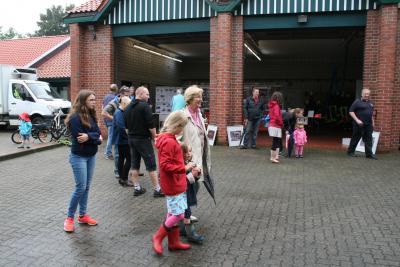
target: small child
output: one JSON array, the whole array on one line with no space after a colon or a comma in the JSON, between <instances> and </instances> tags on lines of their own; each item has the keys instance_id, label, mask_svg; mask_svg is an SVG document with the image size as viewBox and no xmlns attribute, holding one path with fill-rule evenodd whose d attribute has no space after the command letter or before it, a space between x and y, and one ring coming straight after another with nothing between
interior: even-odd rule
<instances>
[{"instance_id":1,"label":"small child","mask_svg":"<svg viewBox=\"0 0 400 267\"><path fill-rule=\"evenodd\" d=\"M295 152L296 158L303 158L303 152L304 146L307 142L307 136L306 132L302 123L297 123L296 126L296 128L294 132Z\"/></svg>"},{"instance_id":2,"label":"small child","mask_svg":"<svg viewBox=\"0 0 400 267\"><path fill-rule=\"evenodd\" d=\"M184 217L185 210L187 209L187 202L186 191L187 187L186 178L186 168L184 163L182 150L175 136L181 134L188 121L186 115L181 111L174 111L166 119L160 134L157 138L156 142L156 146L158 150L158 154L160 179L160 186L166 197L167 207L168 212L164 223L160 225L159 230L152 236L153 250L159 255L163 253L162 241L168 235L168 248L171 250L186 250L191 248L191 245L183 243L179 240L180 231L177 225ZM194 168L193 164L189 163L187 167Z\"/></svg>"},{"instance_id":3,"label":"small child","mask_svg":"<svg viewBox=\"0 0 400 267\"><path fill-rule=\"evenodd\" d=\"M187 184L186 196L187 194L187 208L185 212L183 223L181 231L185 234L189 242L192 242L198 244L202 244L204 237L198 234L195 230L194 225L190 218L191 218L191 207L196 206L197 204L197 199L196 194L199 189L199 185L198 180L200 178L201 170L196 164L192 162L192 147L184 143L181 143L181 147L183 152L185 166L186 170Z\"/></svg>"},{"instance_id":4,"label":"small child","mask_svg":"<svg viewBox=\"0 0 400 267\"><path fill-rule=\"evenodd\" d=\"M30 147L30 139L32 127L32 124L28 113L26 112L24 112L19 115L20 124L19 125L19 132L21 136L22 140L21 139L22 142L20 146L17 147L19 148L24 148L26 143L26 148L29 149Z\"/></svg>"}]
</instances>

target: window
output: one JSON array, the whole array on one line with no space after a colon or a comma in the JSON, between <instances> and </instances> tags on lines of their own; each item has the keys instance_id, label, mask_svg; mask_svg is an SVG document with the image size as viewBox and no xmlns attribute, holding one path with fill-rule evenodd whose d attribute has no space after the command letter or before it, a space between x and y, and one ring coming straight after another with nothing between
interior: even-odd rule
<instances>
[{"instance_id":1,"label":"window","mask_svg":"<svg viewBox=\"0 0 400 267\"><path fill-rule=\"evenodd\" d=\"M30 94L27 90L24 85L17 83L13 83L12 86L12 93L15 99L17 99L25 101L29 101L34 102L34 100Z\"/></svg>"}]
</instances>

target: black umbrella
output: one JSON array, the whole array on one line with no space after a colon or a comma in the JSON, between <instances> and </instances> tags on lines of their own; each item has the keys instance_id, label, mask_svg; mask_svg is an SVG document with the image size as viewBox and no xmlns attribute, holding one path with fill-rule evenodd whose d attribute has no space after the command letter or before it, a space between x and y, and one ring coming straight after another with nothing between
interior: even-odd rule
<instances>
[{"instance_id":1,"label":"black umbrella","mask_svg":"<svg viewBox=\"0 0 400 267\"><path fill-rule=\"evenodd\" d=\"M214 192L214 180L208 173L204 175L204 180L203 182L207 191L208 191L210 195L213 198L215 205L216 203Z\"/></svg>"},{"instance_id":2,"label":"black umbrella","mask_svg":"<svg viewBox=\"0 0 400 267\"><path fill-rule=\"evenodd\" d=\"M208 149L209 149L208 145L205 145L202 157L203 165L204 179L203 183L204 183L206 189L209 193L213 199L215 204L216 204L215 197L214 183L214 179L211 177L209 167L207 163L207 159ZM204 143L207 144L208 144L208 140L205 134L204 137Z\"/></svg>"}]
</instances>

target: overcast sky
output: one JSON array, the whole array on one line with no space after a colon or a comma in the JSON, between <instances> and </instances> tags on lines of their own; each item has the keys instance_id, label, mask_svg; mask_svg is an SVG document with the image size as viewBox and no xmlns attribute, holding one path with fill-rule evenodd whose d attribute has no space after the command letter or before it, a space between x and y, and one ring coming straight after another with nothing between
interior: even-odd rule
<instances>
[{"instance_id":1,"label":"overcast sky","mask_svg":"<svg viewBox=\"0 0 400 267\"><path fill-rule=\"evenodd\" d=\"M75 4L75 6L80 5L88 0L0 0L0 26L2 26L2 32L6 31L10 27L16 28L17 32L24 34L29 33L34 33L34 31L38 29L36 22L39 21L40 15L41 13L45 13L46 9L51 7L53 5L60 5L64 7L70 4Z\"/></svg>"}]
</instances>

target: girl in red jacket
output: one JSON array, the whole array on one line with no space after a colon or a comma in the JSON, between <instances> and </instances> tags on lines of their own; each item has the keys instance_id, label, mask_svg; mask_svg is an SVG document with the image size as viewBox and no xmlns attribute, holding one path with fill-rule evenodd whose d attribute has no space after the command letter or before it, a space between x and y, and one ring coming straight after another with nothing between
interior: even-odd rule
<instances>
[{"instance_id":1,"label":"girl in red jacket","mask_svg":"<svg viewBox=\"0 0 400 267\"><path fill-rule=\"evenodd\" d=\"M270 120L268 130L269 134L273 140L271 148L271 154L270 161L273 163L279 163L279 148L281 145L282 131L283 121L280 107L283 98L280 92L277 91L272 94L269 104L268 102Z\"/></svg>"},{"instance_id":2,"label":"girl in red jacket","mask_svg":"<svg viewBox=\"0 0 400 267\"><path fill-rule=\"evenodd\" d=\"M184 213L187 208L187 203L186 190L187 186L186 179L186 169L184 163L182 149L175 136L181 134L188 121L186 115L181 111L174 111L166 119L160 134L156 141L156 146L158 150L158 154L160 178L160 186L166 197L167 208L168 212L166 218L152 238L153 248L156 253L161 255L163 251L162 244L163 239L168 235L168 248L171 250L186 250L192 246L180 242L179 237L179 229L177 225L184 217Z\"/></svg>"}]
</instances>

